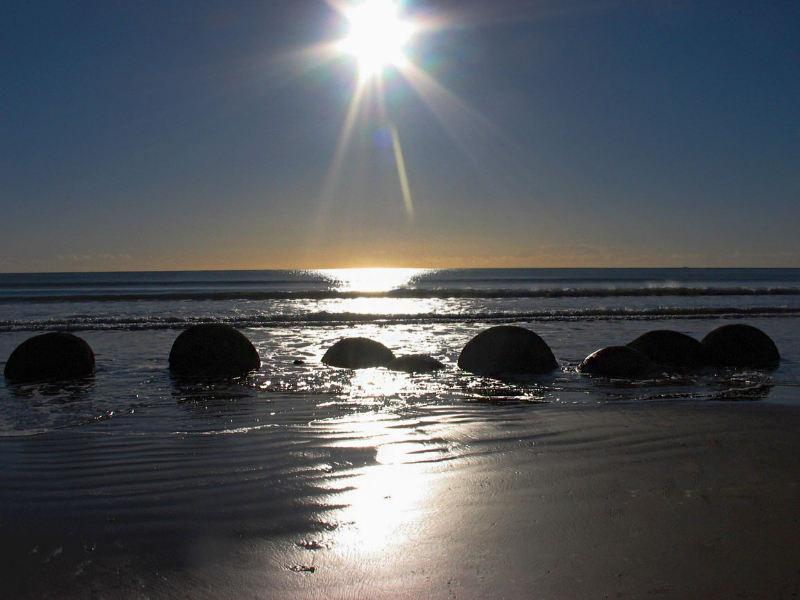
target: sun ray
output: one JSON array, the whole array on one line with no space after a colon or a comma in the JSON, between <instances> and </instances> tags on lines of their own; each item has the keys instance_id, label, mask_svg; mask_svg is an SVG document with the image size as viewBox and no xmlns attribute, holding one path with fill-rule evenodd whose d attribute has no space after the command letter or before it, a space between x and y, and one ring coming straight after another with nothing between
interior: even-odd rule
<instances>
[{"instance_id":1,"label":"sun ray","mask_svg":"<svg viewBox=\"0 0 800 600\"><path fill-rule=\"evenodd\" d=\"M334 155L324 181L319 210L316 215L316 219L310 229L309 234L310 242L321 238L321 232L327 217L329 207L340 183L344 164L350 145L366 91L366 87L363 82L358 82L349 105L347 114L340 133Z\"/></svg>"},{"instance_id":2,"label":"sun ray","mask_svg":"<svg viewBox=\"0 0 800 600\"><path fill-rule=\"evenodd\" d=\"M396 166L398 171L398 176L400 183L406 211L409 221L412 221L414 217L414 210L406 168L398 131L394 125L390 125L389 129L392 141Z\"/></svg>"},{"instance_id":3,"label":"sun ray","mask_svg":"<svg viewBox=\"0 0 800 600\"><path fill-rule=\"evenodd\" d=\"M411 61L402 67L402 75L455 143L458 150L469 160L475 171L495 190L507 189L510 196L529 197L531 191L537 190L541 192L538 174L545 168L537 156L502 130L479 111L464 101Z\"/></svg>"},{"instance_id":4,"label":"sun ray","mask_svg":"<svg viewBox=\"0 0 800 600\"><path fill-rule=\"evenodd\" d=\"M391 0L366 0L362 3L354 5L329 0L330 5L349 19L355 31L346 39L335 46L340 51L354 52L359 61L359 77L355 85L353 95L322 190L320 207L309 233L312 240L321 240L320 234L328 213L328 209L339 186L359 119L365 116L365 107L369 101L370 110L375 110L377 114L376 126L388 131L392 146L392 152L406 214L410 223L414 217L414 210L407 170L403 154L399 133L391 121L388 113L382 68L392 63L402 69L406 62L400 59L403 45L413 30L412 26L398 19L398 5ZM380 45L384 43L380 38L365 30L377 21L377 30L395 38L389 41L394 45L393 54ZM369 61L365 65L363 56L374 50L381 59L381 63L376 70L375 64Z\"/></svg>"},{"instance_id":5,"label":"sun ray","mask_svg":"<svg viewBox=\"0 0 800 600\"><path fill-rule=\"evenodd\" d=\"M312 72L323 68L339 58L336 43L327 42L313 45L278 54L265 61L259 61L257 66L260 77L266 72L269 76L269 84L274 85L280 85L289 80L297 79Z\"/></svg>"},{"instance_id":6,"label":"sun ray","mask_svg":"<svg viewBox=\"0 0 800 600\"><path fill-rule=\"evenodd\" d=\"M414 217L414 209L411 195L409 182L399 134L397 127L389 121L385 92L385 87L383 78L379 77L375 79L375 86L377 93L377 104L380 122L385 123L391 139L394 158L406 212L409 222L413 221Z\"/></svg>"},{"instance_id":7,"label":"sun ray","mask_svg":"<svg viewBox=\"0 0 800 600\"><path fill-rule=\"evenodd\" d=\"M454 140L462 141L468 138L494 139L499 143L511 147L516 151L524 151L523 147L517 143L477 110L468 104L427 73L409 61L403 68L403 74L405 79L415 90L419 98L423 100L431 111Z\"/></svg>"},{"instance_id":8,"label":"sun ray","mask_svg":"<svg viewBox=\"0 0 800 600\"><path fill-rule=\"evenodd\" d=\"M316 222L311 232L314 240L318 242L330 208L342 183L350 154L358 129L385 130L390 138L393 158L406 215L409 223L415 220L415 208L411 192L412 188L399 128L392 117L387 95L385 67L394 66L391 76L397 75L413 89L471 165L482 183L493 194L512 199L529 198L532 193L541 198L546 195L538 188L542 169L537 158L483 115L406 57L403 51L412 36L431 30L433 22L402 20L397 0L324 0L348 21L350 28L348 36L335 45L336 52L353 54L358 62L358 76L355 82L353 95L325 181ZM350 199L358 202L361 196L355 193ZM445 28L439 23L433 30Z\"/></svg>"},{"instance_id":9,"label":"sun ray","mask_svg":"<svg viewBox=\"0 0 800 600\"><path fill-rule=\"evenodd\" d=\"M338 183L338 178L355 128L355 124L358 118L363 99L365 95L366 87L362 84L358 84L348 109L347 115L340 134L331 168L326 181L326 195L329 195L332 191L334 184Z\"/></svg>"}]
</instances>

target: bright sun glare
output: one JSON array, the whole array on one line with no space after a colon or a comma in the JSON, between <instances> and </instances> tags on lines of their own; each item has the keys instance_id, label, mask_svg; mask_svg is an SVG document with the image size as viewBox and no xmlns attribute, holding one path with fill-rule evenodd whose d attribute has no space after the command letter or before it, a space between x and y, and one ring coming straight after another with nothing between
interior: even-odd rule
<instances>
[{"instance_id":1,"label":"bright sun glare","mask_svg":"<svg viewBox=\"0 0 800 600\"><path fill-rule=\"evenodd\" d=\"M431 269L409 268L351 268L349 269L322 269L317 272L334 284L334 289L338 291L353 292L383 292L402 287L409 284L414 278L433 271Z\"/></svg>"},{"instance_id":2,"label":"bright sun glare","mask_svg":"<svg viewBox=\"0 0 800 600\"><path fill-rule=\"evenodd\" d=\"M354 55L358 61L362 78L379 73L386 66L403 64L405 60L403 50L415 31L413 26L401 18L398 4L392 0L366 0L350 7L344 13L350 23L350 31L339 47L344 51Z\"/></svg>"}]
</instances>

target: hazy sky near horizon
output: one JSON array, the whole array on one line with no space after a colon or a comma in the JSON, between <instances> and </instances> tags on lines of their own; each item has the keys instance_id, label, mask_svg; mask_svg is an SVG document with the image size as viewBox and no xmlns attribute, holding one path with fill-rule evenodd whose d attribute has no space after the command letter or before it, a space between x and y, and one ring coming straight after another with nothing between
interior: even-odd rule
<instances>
[{"instance_id":1,"label":"hazy sky near horizon","mask_svg":"<svg viewBox=\"0 0 800 600\"><path fill-rule=\"evenodd\" d=\"M800 267L800 3L793 0L551 0L406 0L401 12L421 28L406 50L411 67L385 70L379 94L377 80L365 82L347 139L344 125L360 84L355 60L332 45L347 32L346 19L324 0L29 1L3 3L0 11L0 206L2 210L0 272L31 271L438 266L779 266ZM413 214L405 203L392 131L401 149Z\"/></svg>"}]
</instances>

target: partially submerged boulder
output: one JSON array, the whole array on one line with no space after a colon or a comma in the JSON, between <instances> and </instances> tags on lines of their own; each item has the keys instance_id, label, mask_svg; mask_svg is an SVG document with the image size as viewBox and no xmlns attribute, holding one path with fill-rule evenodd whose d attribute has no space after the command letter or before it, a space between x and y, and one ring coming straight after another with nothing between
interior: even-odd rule
<instances>
[{"instance_id":1,"label":"partially submerged boulder","mask_svg":"<svg viewBox=\"0 0 800 600\"><path fill-rule=\"evenodd\" d=\"M329 348L323 356L322 362L331 366L343 368L356 369L385 366L395 358L393 352L382 343L363 337L343 338Z\"/></svg>"},{"instance_id":2,"label":"partially submerged boulder","mask_svg":"<svg viewBox=\"0 0 800 600\"><path fill-rule=\"evenodd\" d=\"M701 368L709 363L706 350L700 342L687 334L670 330L654 330L641 335L627 345L645 355L652 361L666 367L691 370Z\"/></svg>"},{"instance_id":3,"label":"partially submerged boulder","mask_svg":"<svg viewBox=\"0 0 800 600\"><path fill-rule=\"evenodd\" d=\"M768 335L758 328L744 324L728 324L720 327L712 331L703 338L702 344L707 351L713 363L722 366L745 368L772 368L777 367L780 361L780 353L775 343Z\"/></svg>"},{"instance_id":4,"label":"partially submerged boulder","mask_svg":"<svg viewBox=\"0 0 800 600\"><path fill-rule=\"evenodd\" d=\"M583 373L613 378L628 379L634 379L646 376L651 370L653 365L650 359L644 354L629 346L609 346L596 351L585 358L583 362L579 365L578 370Z\"/></svg>"},{"instance_id":5,"label":"partially submerged boulder","mask_svg":"<svg viewBox=\"0 0 800 600\"><path fill-rule=\"evenodd\" d=\"M22 383L58 379L73 379L91 375L95 369L95 360L93 351L87 342L73 334L62 332L53 332L35 336L23 342L12 352L5 366L4 375L11 382Z\"/></svg>"},{"instance_id":6,"label":"partially submerged boulder","mask_svg":"<svg viewBox=\"0 0 800 600\"><path fill-rule=\"evenodd\" d=\"M445 365L438 360L428 355L418 354L411 354L402 356L394 359L385 366L390 370L410 373L415 372L431 372L445 368Z\"/></svg>"},{"instance_id":7,"label":"partially submerged boulder","mask_svg":"<svg viewBox=\"0 0 800 600\"><path fill-rule=\"evenodd\" d=\"M176 375L193 376L228 377L241 375L259 368L261 364L258 352L248 338L231 326L223 324L200 324L191 327L182 332L174 342L169 355L170 370Z\"/></svg>"},{"instance_id":8,"label":"partially submerged boulder","mask_svg":"<svg viewBox=\"0 0 800 600\"><path fill-rule=\"evenodd\" d=\"M521 375L543 374L551 372L557 368L558 364L549 346L535 333L523 327L504 325L490 328L478 334L465 345L458 359L458 366L462 369L476 374L498 377Z\"/></svg>"}]
</instances>

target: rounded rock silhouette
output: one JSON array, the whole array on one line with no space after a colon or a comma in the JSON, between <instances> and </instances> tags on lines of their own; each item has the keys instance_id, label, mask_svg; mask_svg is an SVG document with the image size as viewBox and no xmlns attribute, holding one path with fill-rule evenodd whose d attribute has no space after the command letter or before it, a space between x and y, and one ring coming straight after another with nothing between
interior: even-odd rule
<instances>
[{"instance_id":1,"label":"rounded rock silhouette","mask_svg":"<svg viewBox=\"0 0 800 600\"><path fill-rule=\"evenodd\" d=\"M331 366L343 368L358 369L385 366L395 358L393 352L382 343L363 337L342 338L329 348L323 356L322 362Z\"/></svg>"},{"instance_id":2,"label":"rounded rock silhouette","mask_svg":"<svg viewBox=\"0 0 800 600\"><path fill-rule=\"evenodd\" d=\"M744 324L728 324L720 327L712 331L704 337L701 343L707 351L711 360L715 364L722 366L745 368L772 368L777 367L780 361L780 353L775 343L766 333L755 327Z\"/></svg>"},{"instance_id":3,"label":"rounded rock silhouette","mask_svg":"<svg viewBox=\"0 0 800 600\"><path fill-rule=\"evenodd\" d=\"M22 383L58 379L72 379L91 375L95 369L94 353L88 343L73 334L62 332L53 332L35 336L23 342L12 352L5 366L4 374L8 381Z\"/></svg>"},{"instance_id":4,"label":"rounded rock silhouette","mask_svg":"<svg viewBox=\"0 0 800 600\"><path fill-rule=\"evenodd\" d=\"M231 326L223 324L202 324L192 326L181 333L174 342L169 355L170 370L175 374L187 376L200 376L225 377L241 375L259 368L261 364L258 352L248 338Z\"/></svg>"},{"instance_id":5,"label":"rounded rock silhouette","mask_svg":"<svg viewBox=\"0 0 800 600\"><path fill-rule=\"evenodd\" d=\"M534 332L518 326L503 325L492 327L478 334L465 345L458 359L458 366L462 369L477 374L497 377L542 374L551 372L557 368L558 364L549 346Z\"/></svg>"},{"instance_id":6,"label":"rounded rock silhouette","mask_svg":"<svg viewBox=\"0 0 800 600\"><path fill-rule=\"evenodd\" d=\"M708 358L706 350L700 342L687 334L670 330L653 330L642 335L626 345L646 355L653 362L665 366L680 369L698 369L708 364Z\"/></svg>"},{"instance_id":7,"label":"rounded rock silhouette","mask_svg":"<svg viewBox=\"0 0 800 600\"><path fill-rule=\"evenodd\" d=\"M652 363L647 356L631 347L627 346L609 346L596 351L585 358L583 362L579 365L578 370L583 373L613 378L628 379L633 379L645 376L652 367Z\"/></svg>"},{"instance_id":8,"label":"rounded rock silhouette","mask_svg":"<svg viewBox=\"0 0 800 600\"><path fill-rule=\"evenodd\" d=\"M402 355L389 362L386 366L389 370L412 373L415 372L431 372L445 368L445 365L436 359L430 356L421 354Z\"/></svg>"}]
</instances>

